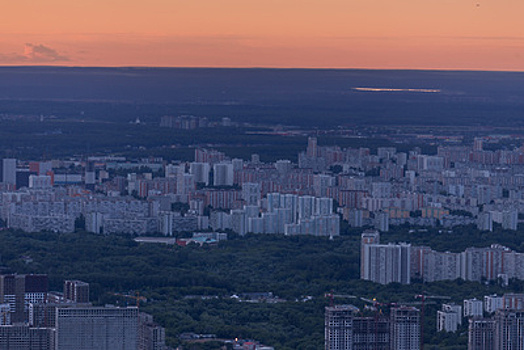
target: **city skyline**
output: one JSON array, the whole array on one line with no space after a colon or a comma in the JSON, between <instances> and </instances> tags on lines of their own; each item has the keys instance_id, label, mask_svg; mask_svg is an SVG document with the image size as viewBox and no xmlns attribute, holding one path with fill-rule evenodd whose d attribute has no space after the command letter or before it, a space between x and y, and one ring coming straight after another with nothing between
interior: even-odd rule
<instances>
[{"instance_id":1,"label":"city skyline","mask_svg":"<svg viewBox=\"0 0 524 350\"><path fill-rule=\"evenodd\" d=\"M113 1L109 3L97 0L86 3L72 3L61 0L53 0L43 3L15 2L5 4L1 19L0 65L128 66L211 67L266 67L412 69L524 70L524 29L520 26L519 15L524 9L524 4L515 0L500 1L496 3L488 1L427 1L404 0L399 2L377 1L300 1L296 0L255 2L232 0L217 2L206 0L194 2L155 0L151 3Z\"/></svg>"},{"instance_id":2,"label":"city skyline","mask_svg":"<svg viewBox=\"0 0 524 350\"><path fill-rule=\"evenodd\" d=\"M400 152L396 147L341 148L310 135L296 163L286 159L263 163L257 153L247 159L233 158L215 149L195 148L193 159L172 161L161 157L131 158L111 154L86 157L76 155L52 160L3 158L0 163L0 229L4 242L0 254L7 274L0 276L1 349L15 342L39 342L40 350L85 349L149 349L156 342L162 350L167 336L162 325L152 322L156 314L167 329L168 342L174 345L203 340L234 345L233 349L271 350L282 347L279 339L267 335L267 322L245 325L260 340L236 342L237 324L220 329L206 319L192 321L195 299L211 311L218 300L249 320L249 305L285 310L310 320L308 326L298 322L295 332L281 331L289 349L295 349L298 339L319 349L323 340L320 330L324 310L324 349L422 349L422 344L440 346L451 338L462 349L474 350L486 343L500 349L500 339L517 340L523 315L522 270L524 257L518 220L523 207L524 147L507 150L492 136L478 136L449 144L447 138L439 139L436 154L425 154L418 145ZM233 130L234 119L217 122L187 116L161 119L157 128L190 132L208 128ZM175 310L185 302L190 327L173 311L158 315L158 310ZM212 279L196 280L189 278L197 269L205 279L210 267L215 274L218 265L221 272ZM180 301L153 299L169 290L182 294ZM445 300L440 311L423 305L425 299ZM245 267L256 288L251 288L239 266ZM16 274L22 265L38 274ZM209 263L221 257L235 264ZM354 302L357 306L335 306L335 302ZM254 267L253 260L274 271ZM353 238L363 230L361 245ZM211 294L199 295L203 285ZM249 261L241 262L235 254L241 254ZM287 323L291 321L283 317L269 316ZM337 280L337 289L325 292ZM410 284L401 289L393 283ZM308 338L295 333L314 334ZM58 266L58 273L47 266ZM146 268L151 277L143 277Z\"/></svg>"}]
</instances>

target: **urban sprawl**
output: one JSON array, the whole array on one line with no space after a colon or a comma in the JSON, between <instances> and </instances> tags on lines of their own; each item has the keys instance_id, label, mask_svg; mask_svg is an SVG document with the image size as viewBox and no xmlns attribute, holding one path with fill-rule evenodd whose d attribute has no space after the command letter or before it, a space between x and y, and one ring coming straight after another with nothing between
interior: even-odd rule
<instances>
[{"instance_id":1,"label":"urban sprawl","mask_svg":"<svg viewBox=\"0 0 524 350\"><path fill-rule=\"evenodd\" d=\"M256 153L249 160L231 159L224 153L210 148L196 148L193 162L167 162L160 158L133 160L111 155L44 161L25 161L9 158L0 160L0 217L5 228L34 232L45 231L65 233L83 230L99 234L123 234L172 237L181 232L193 234L192 242L204 244L226 239L228 233L249 234L317 235L332 238L341 234L341 221L361 230L361 279L383 284L396 283L409 284L413 278L427 282L460 279L477 282L499 280L506 285L511 278L524 279L524 254L496 244L486 248L471 247L458 253L436 251L426 246L413 246L408 242L380 244L380 233L388 232L390 226L435 227L451 232L457 226L474 225L481 231L492 231L497 224L507 230L516 230L524 210L524 149L484 150L486 137L476 137L471 145L439 145L436 154L425 154L417 147L402 153L394 147L378 147L376 154L367 148L346 148L317 145L317 137L309 137L306 150L298 154L298 164L286 159L264 164ZM89 284L79 281L65 281L63 294L48 292L46 275L1 275L0 280L0 348L11 348L10 342L34 342L32 349L77 349L77 345L104 339L105 345L90 345L98 349L165 349L164 330L153 322L152 318L133 307L95 307L89 304ZM370 317L358 316L359 309L351 305L332 305L326 308L325 349L419 349L422 342L420 309L414 306L382 304L375 300L364 300L377 315ZM456 331L464 316L469 318L469 349L523 349L524 294L507 294L503 296L490 295L481 300L465 300L462 307L441 296L419 296L446 300L437 316L438 331ZM234 349L271 349L263 345L247 342ZM388 316L381 313L386 305Z\"/></svg>"},{"instance_id":2,"label":"urban sprawl","mask_svg":"<svg viewBox=\"0 0 524 350\"><path fill-rule=\"evenodd\" d=\"M79 220L88 232L109 234L124 233L139 235L158 233L169 236L176 232L204 230L231 230L239 234L253 233L308 234L333 237L340 234L340 216L353 227L371 226L386 233L391 225L406 224L450 229L455 226L474 224L481 230L492 230L495 222L505 229L516 230L520 212L524 211L522 200L524 192L524 150L483 151L483 139L476 138L473 147L439 147L437 155L426 155L415 149L408 153L398 152L392 147L378 148L377 154L372 154L368 148L346 149L318 146L316 138L310 136L306 152L299 153L297 165L286 159L271 163L262 163L255 153L249 161L228 158L226 154L212 149L196 148L194 162L167 164L161 159L148 159L132 162L122 157L102 156L82 160L20 161L4 158L0 164L1 218L10 228L33 232L40 231L73 232Z\"/></svg>"}]
</instances>

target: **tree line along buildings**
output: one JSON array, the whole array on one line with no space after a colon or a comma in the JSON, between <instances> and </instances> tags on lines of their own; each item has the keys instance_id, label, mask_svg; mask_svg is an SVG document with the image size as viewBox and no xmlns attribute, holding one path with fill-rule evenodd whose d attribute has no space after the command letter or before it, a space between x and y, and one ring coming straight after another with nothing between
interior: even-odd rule
<instances>
[{"instance_id":1,"label":"tree line along buildings","mask_svg":"<svg viewBox=\"0 0 524 350\"><path fill-rule=\"evenodd\" d=\"M406 224L449 227L472 224L483 230L492 230L495 224L514 231L519 221L518 214L524 212L524 154L520 148L510 151L485 151L479 139L474 147L439 147L437 155L426 155L416 148L409 152L399 152L393 147L380 147L374 155L368 148L347 148L318 146L316 138L310 137L305 152L299 153L297 165L286 159L264 164L258 155L252 155L251 160L231 159L217 150L196 148L194 161L169 163L160 158L129 160L122 157L105 156L74 160L28 161L5 159L0 160L0 217L8 226L29 231L49 230L63 232L72 232L80 219L82 227L91 232L144 234L157 232L169 235L179 231L231 229L241 234L249 232L334 236L340 232L336 222L340 215L353 227L373 226L380 231L388 231L390 225Z\"/></svg>"},{"instance_id":2,"label":"tree line along buildings","mask_svg":"<svg viewBox=\"0 0 524 350\"><path fill-rule=\"evenodd\" d=\"M0 275L0 349L61 350L166 350L164 329L154 322L152 316L139 311L138 307L93 306L89 301L89 284L75 280L65 281L63 293L48 291L46 275Z\"/></svg>"},{"instance_id":3,"label":"tree line along buildings","mask_svg":"<svg viewBox=\"0 0 524 350\"><path fill-rule=\"evenodd\" d=\"M457 253L433 251L430 247L420 246L413 246L407 243L385 244L380 244L380 234L376 231L367 231L361 234L361 278L382 284L386 284L394 282L406 284L410 283L412 278L421 279L425 282L430 282L444 280L453 280L459 278L470 281L495 280L500 278L506 283L510 278L524 279L524 254L516 252L506 247L496 244L483 248L468 248L463 252Z\"/></svg>"}]
</instances>

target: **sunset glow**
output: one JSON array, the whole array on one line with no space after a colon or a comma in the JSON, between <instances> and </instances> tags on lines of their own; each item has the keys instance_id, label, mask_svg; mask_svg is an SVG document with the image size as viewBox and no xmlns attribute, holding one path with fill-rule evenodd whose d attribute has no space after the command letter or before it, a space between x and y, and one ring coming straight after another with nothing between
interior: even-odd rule
<instances>
[{"instance_id":1,"label":"sunset glow","mask_svg":"<svg viewBox=\"0 0 524 350\"><path fill-rule=\"evenodd\" d=\"M244 0L159 0L145 1L101 0L79 1L51 0L45 1L22 0L4 2L0 15L0 65L132 66L247 67L371 68L524 70L524 28L521 17L524 12L524 2L520 0L475 1L465 0L268 0L264 1Z\"/></svg>"}]
</instances>

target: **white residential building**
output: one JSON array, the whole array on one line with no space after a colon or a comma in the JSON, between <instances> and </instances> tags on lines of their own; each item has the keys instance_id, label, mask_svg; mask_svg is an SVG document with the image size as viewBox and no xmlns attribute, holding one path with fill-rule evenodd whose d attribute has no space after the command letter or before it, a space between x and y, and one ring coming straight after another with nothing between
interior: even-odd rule
<instances>
[{"instance_id":1,"label":"white residential building","mask_svg":"<svg viewBox=\"0 0 524 350\"><path fill-rule=\"evenodd\" d=\"M503 301L503 297L495 294L494 295L484 296L484 310L488 313L494 313L497 309L502 309L504 305Z\"/></svg>"},{"instance_id":2,"label":"white residential building","mask_svg":"<svg viewBox=\"0 0 524 350\"><path fill-rule=\"evenodd\" d=\"M482 301L475 298L471 299L464 300L464 307L463 309L464 313L464 317L471 317L482 316L483 314L483 303Z\"/></svg>"}]
</instances>

